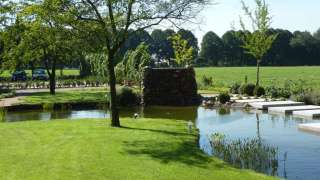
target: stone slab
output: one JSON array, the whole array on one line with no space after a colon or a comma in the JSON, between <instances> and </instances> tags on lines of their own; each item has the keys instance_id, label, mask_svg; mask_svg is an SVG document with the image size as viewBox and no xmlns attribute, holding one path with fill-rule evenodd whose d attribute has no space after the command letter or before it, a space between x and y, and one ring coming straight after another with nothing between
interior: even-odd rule
<instances>
[{"instance_id":1,"label":"stone slab","mask_svg":"<svg viewBox=\"0 0 320 180\"><path fill-rule=\"evenodd\" d=\"M299 117L312 118L320 117L320 109L318 110L311 110L297 111L293 111L293 116Z\"/></svg>"},{"instance_id":2,"label":"stone slab","mask_svg":"<svg viewBox=\"0 0 320 180\"><path fill-rule=\"evenodd\" d=\"M268 102L256 102L250 103L248 104L254 108L263 110L267 110L270 107L276 107L291 106L295 106L304 105L304 103L303 102L287 101L272 101Z\"/></svg>"},{"instance_id":3,"label":"stone slab","mask_svg":"<svg viewBox=\"0 0 320 180\"><path fill-rule=\"evenodd\" d=\"M240 103L247 103L262 102L266 102L266 100L264 99L243 99L241 100L235 100L235 102Z\"/></svg>"},{"instance_id":4,"label":"stone slab","mask_svg":"<svg viewBox=\"0 0 320 180\"><path fill-rule=\"evenodd\" d=\"M268 112L271 113L283 113L288 114L293 112L294 111L311 110L318 110L316 109L320 110L320 106L308 105L304 106L292 106L276 107L272 107L268 108Z\"/></svg>"},{"instance_id":5,"label":"stone slab","mask_svg":"<svg viewBox=\"0 0 320 180\"><path fill-rule=\"evenodd\" d=\"M298 125L299 130L308 131L314 132L316 133L320 133L320 123L311 123L309 124L302 124Z\"/></svg>"}]
</instances>

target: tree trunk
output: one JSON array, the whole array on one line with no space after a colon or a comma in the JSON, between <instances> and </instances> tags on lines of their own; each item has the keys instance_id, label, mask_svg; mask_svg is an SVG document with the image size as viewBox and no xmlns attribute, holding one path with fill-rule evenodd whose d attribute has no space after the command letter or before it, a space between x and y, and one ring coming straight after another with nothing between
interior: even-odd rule
<instances>
[{"instance_id":1,"label":"tree trunk","mask_svg":"<svg viewBox=\"0 0 320 180\"><path fill-rule=\"evenodd\" d=\"M55 95L55 89L56 83L55 79L56 73L55 64L53 64L52 67L52 71L49 76L50 82L50 93L51 95Z\"/></svg>"},{"instance_id":2,"label":"tree trunk","mask_svg":"<svg viewBox=\"0 0 320 180\"><path fill-rule=\"evenodd\" d=\"M110 96L110 101L111 119L111 126L116 127L120 127L119 112L117 104L116 89L116 79L114 69L114 58L113 56L109 54L108 57L108 66L109 78Z\"/></svg>"},{"instance_id":3,"label":"tree trunk","mask_svg":"<svg viewBox=\"0 0 320 180\"><path fill-rule=\"evenodd\" d=\"M260 76L260 61L258 61L257 64L257 75L256 80L257 78L256 85L257 86L259 86Z\"/></svg>"}]
</instances>

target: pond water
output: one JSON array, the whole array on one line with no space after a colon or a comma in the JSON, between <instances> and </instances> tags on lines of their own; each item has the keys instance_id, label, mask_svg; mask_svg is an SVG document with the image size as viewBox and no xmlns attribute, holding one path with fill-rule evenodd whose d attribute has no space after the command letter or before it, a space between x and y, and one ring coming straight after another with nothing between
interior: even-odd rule
<instances>
[{"instance_id":1,"label":"pond water","mask_svg":"<svg viewBox=\"0 0 320 180\"><path fill-rule=\"evenodd\" d=\"M161 118L185 120L194 120L196 125L199 130L200 136L199 143L202 150L209 154L212 152L209 140L212 133L224 133L228 139L251 138L260 137L265 143L279 148L279 166L277 175L292 180L299 179L320 179L320 135L298 130L298 124L303 123L307 123L320 122L319 120L293 118L292 116L276 115L271 115L266 113L251 111L248 112L240 110L231 110L229 114L221 115L214 109L205 109L201 107L189 107L185 108L171 107L149 107L144 109L138 108L122 109L120 115L123 117L132 117L135 111L147 118ZM38 120L47 121L53 119L69 119L73 120L81 118L105 118L109 117L108 111L94 109L96 110L77 110L49 112L41 111L17 112L8 112L5 119L9 122L25 120ZM285 154L287 154L286 161L283 161Z\"/></svg>"}]
</instances>

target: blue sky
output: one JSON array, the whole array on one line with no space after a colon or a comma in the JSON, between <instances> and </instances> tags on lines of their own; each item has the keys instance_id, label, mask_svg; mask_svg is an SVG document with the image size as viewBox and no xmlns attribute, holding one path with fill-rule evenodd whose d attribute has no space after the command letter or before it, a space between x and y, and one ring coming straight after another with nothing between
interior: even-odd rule
<instances>
[{"instance_id":1,"label":"blue sky","mask_svg":"<svg viewBox=\"0 0 320 180\"><path fill-rule=\"evenodd\" d=\"M320 0L265 0L269 6L273 19L272 28L278 28L287 29L291 31L297 30L315 32L320 26ZM208 6L200 15L198 19L202 19L200 25L196 25L192 24L185 27L193 31L201 42L202 37L205 33L209 31L213 31L221 37L225 31L230 30L233 23L236 29L240 28L239 27L239 16L245 17L242 10L240 0L214 0L217 4ZM244 0L249 7L254 7L254 0Z\"/></svg>"}]
</instances>

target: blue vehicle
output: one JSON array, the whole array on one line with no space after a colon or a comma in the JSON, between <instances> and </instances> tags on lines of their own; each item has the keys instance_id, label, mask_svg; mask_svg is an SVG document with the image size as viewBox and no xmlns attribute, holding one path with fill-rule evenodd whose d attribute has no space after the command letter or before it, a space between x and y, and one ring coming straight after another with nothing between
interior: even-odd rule
<instances>
[{"instance_id":1,"label":"blue vehicle","mask_svg":"<svg viewBox=\"0 0 320 180\"><path fill-rule=\"evenodd\" d=\"M12 79L11 77L12 81L26 81L27 79L27 75L25 71L23 70L18 70L13 73L12 74Z\"/></svg>"},{"instance_id":2,"label":"blue vehicle","mask_svg":"<svg viewBox=\"0 0 320 180\"><path fill-rule=\"evenodd\" d=\"M48 75L47 75L45 70L43 69L35 69L32 74L32 80L48 80Z\"/></svg>"}]
</instances>

